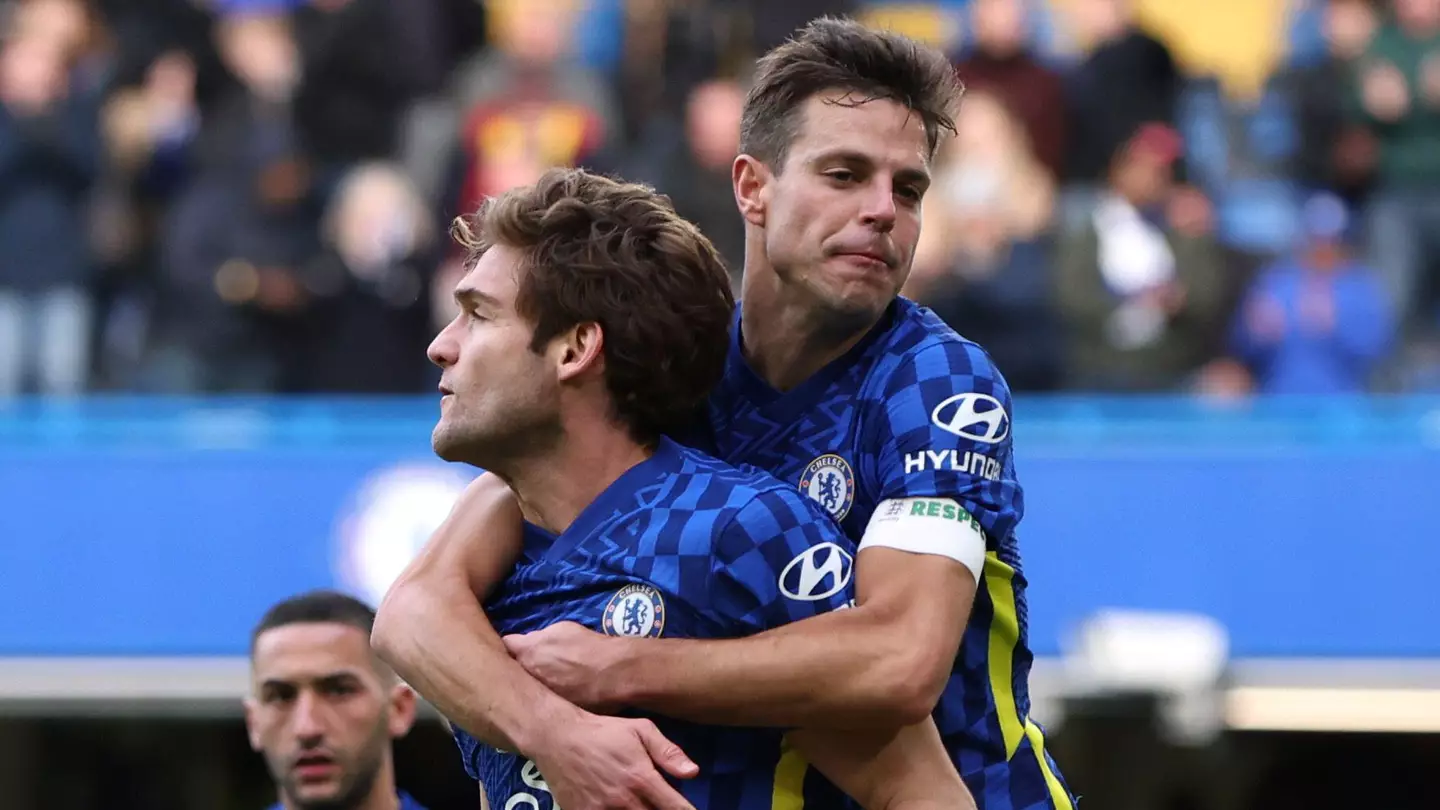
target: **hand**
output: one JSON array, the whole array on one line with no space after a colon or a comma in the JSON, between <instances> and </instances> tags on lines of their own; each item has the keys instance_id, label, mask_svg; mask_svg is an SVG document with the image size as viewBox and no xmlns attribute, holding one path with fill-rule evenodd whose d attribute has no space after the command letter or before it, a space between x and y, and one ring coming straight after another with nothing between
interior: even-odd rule
<instances>
[{"instance_id":1,"label":"hand","mask_svg":"<svg viewBox=\"0 0 1440 810\"><path fill-rule=\"evenodd\" d=\"M502 640L510 654L533 676L559 695L575 705L598 711L617 709L616 701L606 688L607 677L619 659L619 647L627 640L611 638L587 629L575 622L561 622L532 633L504 636Z\"/></svg>"},{"instance_id":2,"label":"hand","mask_svg":"<svg viewBox=\"0 0 1440 810\"><path fill-rule=\"evenodd\" d=\"M665 781L657 767L676 778L687 779L698 775L699 768L649 720L613 718L581 712L578 720L570 718L549 725L549 730L529 752L540 772L557 808L569 810L694 810L693 806Z\"/></svg>"}]
</instances>

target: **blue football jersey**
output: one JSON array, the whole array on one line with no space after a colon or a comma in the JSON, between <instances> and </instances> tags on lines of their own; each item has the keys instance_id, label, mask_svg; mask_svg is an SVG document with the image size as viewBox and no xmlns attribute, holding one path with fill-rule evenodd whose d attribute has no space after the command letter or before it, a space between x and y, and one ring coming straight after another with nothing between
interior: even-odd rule
<instances>
[{"instance_id":1,"label":"blue football jersey","mask_svg":"<svg viewBox=\"0 0 1440 810\"><path fill-rule=\"evenodd\" d=\"M948 685L934 715L940 733L982 810L1070 809L1074 802L1047 753L1041 727L1030 719L1027 680L1033 656L1027 646L1025 586L1015 533L1025 507L1012 456L1011 397L1006 382L982 348L958 335L930 311L902 298L859 344L795 389L781 393L752 371L743 355L743 331L738 308L726 376L711 399L708 450L729 463L754 465L791 484L821 505L858 545L878 504L899 498L949 498L960 504L984 530L988 551L971 617ZM817 773L807 781L807 794L826 795Z\"/></svg>"},{"instance_id":2,"label":"blue football jersey","mask_svg":"<svg viewBox=\"0 0 1440 810\"><path fill-rule=\"evenodd\" d=\"M791 487L755 469L737 469L700 452L663 439L655 455L624 473L558 537L528 525L518 565L486 603L487 616L500 634L528 633L567 619L609 635L660 638L728 638L744 636L848 605L852 600L853 545L818 506ZM654 716L658 728L700 766L700 776L674 784L698 810L770 810L787 796L798 797L807 769L802 759L782 745L783 730L702 726ZM553 808L550 790L532 760L495 749L458 730L456 735L468 773L483 784L491 807Z\"/></svg>"}]
</instances>

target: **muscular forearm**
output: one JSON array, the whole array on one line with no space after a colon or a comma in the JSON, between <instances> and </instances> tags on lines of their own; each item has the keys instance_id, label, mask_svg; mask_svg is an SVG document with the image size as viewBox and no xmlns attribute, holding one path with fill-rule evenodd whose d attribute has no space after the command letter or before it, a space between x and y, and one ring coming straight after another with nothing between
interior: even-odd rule
<instances>
[{"instance_id":1,"label":"muscular forearm","mask_svg":"<svg viewBox=\"0 0 1440 810\"><path fill-rule=\"evenodd\" d=\"M921 693L912 674L913 643L900 637L879 618L859 608L828 614L748 638L718 641L633 641L625 644L606 691L612 691L623 703L696 722L732 725L844 728L892 727L928 716L935 698Z\"/></svg>"},{"instance_id":2,"label":"muscular forearm","mask_svg":"<svg viewBox=\"0 0 1440 810\"><path fill-rule=\"evenodd\" d=\"M787 741L813 766L867 810L975 810L974 800L951 760L932 720L928 718L920 723L896 729L844 731L809 729L796 730L787 735Z\"/></svg>"},{"instance_id":3,"label":"muscular forearm","mask_svg":"<svg viewBox=\"0 0 1440 810\"><path fill-rule=\"evenodd\" d=\"M974 596L976 580L960 562L885 548L862 550L857 561L857 606L793 623L748 638L718 641L626 640L600 691L613 693L617 701L693 721L722 724L828 728L890 728L917 723L929 716L950 676Z\"/></svg>"},{"instance_id":4,"label":"muscular forearm","mask_svg":"<svg viewBox=\"0 0 1440 810\"><path fill-rule=\"evenodd\" d=\"M379 609L372 640L377 653L450 721L484 741L503 749L529 753L543 729L562 727L567 718L579 715L579 710L550 691L512 659L462 579L450 585L402 580L390 592Z\"/></svg>"}]
</instances>

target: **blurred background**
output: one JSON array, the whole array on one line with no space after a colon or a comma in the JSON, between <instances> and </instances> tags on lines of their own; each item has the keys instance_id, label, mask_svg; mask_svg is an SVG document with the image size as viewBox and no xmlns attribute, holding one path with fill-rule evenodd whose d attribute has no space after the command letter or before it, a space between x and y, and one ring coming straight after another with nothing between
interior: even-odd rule
<instances>
[{"instance_id":1,"label":"blurred background","mask_svg":"<svg viewBox=\"0 0 1440 810\"><path fill-rule=\"evenodd\" d=\"M821 13L853 14L944 47L969 88L954 141L941 156L908 293L990 350L1016 391L1016 456L1029 507L1021 536L1029 576L1035 717L1053 731L1056 756L1087 810L1440 808L1433 770L1440 757L1440 613L1429 593L1440 563L1440 0L940 0L924 3L781 0L13 0L0 6L0 806L10 810L262 808L274 794L239 722L248 631L270 603L310 587L337 586L376 602L473 473L432 460L435 377L423 349L448 313L459 258L444 236L449 218L553 165L579 165L654 183L739 266L744 237L728 181L747 76L755 57ZM475 806L448 735L431 716L397 747L402 784L435 810Z\"/></svg>"}]
</instances>

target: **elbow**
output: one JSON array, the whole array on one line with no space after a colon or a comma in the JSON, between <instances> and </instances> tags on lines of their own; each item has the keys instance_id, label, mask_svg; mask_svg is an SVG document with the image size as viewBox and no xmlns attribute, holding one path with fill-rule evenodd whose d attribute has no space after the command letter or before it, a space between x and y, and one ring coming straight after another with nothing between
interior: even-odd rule
<instances>
[{"instance_id":1,"label":"elbow","mask_svg":"<svg viewBox=\"0 0 1440 810\"><path fill-rule=\"evenodd\" d=\"M379 658L403 676L408 648L405 642L414 636L416 612L422 608L416 603L423 595L422 590L413 579L401 577L389 590L377 609L371 632L370 641L372 649Z\"/></svg>"},{"instance_id":2,"label":"elbow","mask_svg":"<svg viewBox=\"0 0 1440 810\"><path fill-rule=\"evenodd\" d=\"M952 661L946 659L933 650L907 648L893 651L887 656L878 679L878 697L877 714L884 716L887 725L910 726L921 722L931 716L949 680Z\"/></svg>"}]
</instances>

